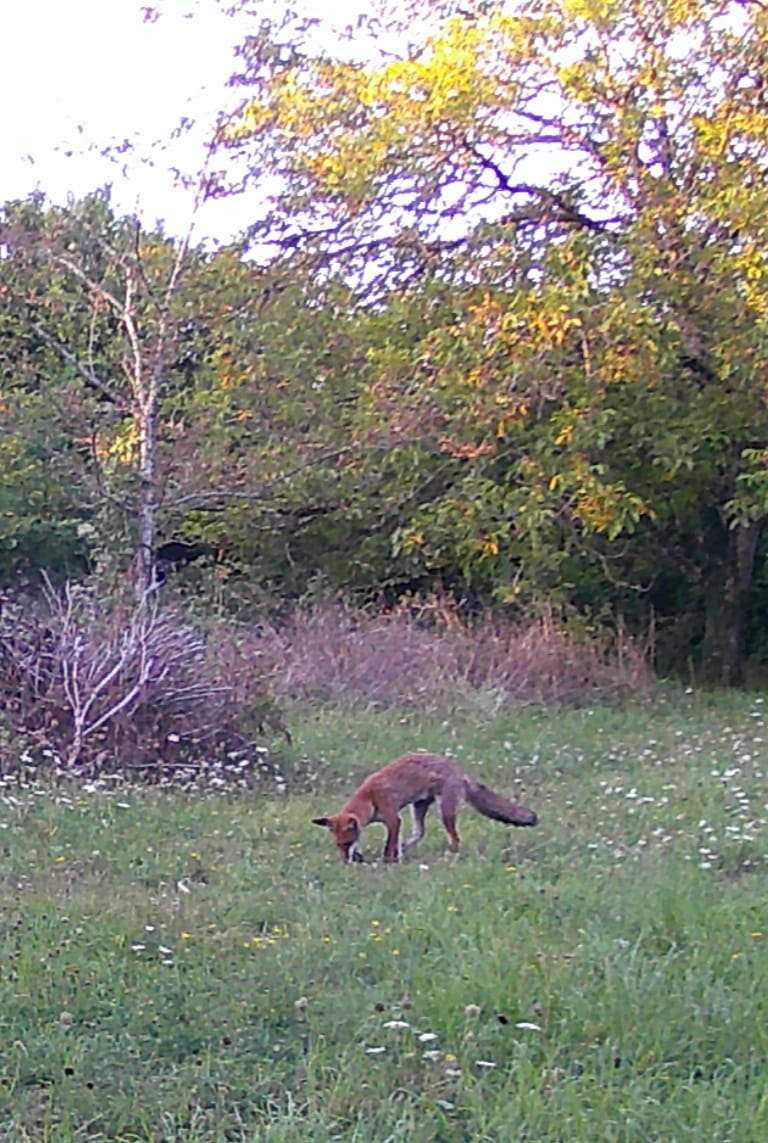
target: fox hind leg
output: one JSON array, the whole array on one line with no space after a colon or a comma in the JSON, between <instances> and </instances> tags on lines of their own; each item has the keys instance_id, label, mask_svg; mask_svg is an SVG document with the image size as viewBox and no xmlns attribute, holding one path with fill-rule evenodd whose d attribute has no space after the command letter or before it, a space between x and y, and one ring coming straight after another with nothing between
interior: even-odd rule
<instances>
[{"instance_id":1,"label":"fox hind leg","mask_svg":"<svg viewBox=\"0 0 768 1143\"><path fill-rule=\"evenodd\" d=\"M411 805L412 825L412 831L411 835L405 842L403 846L403 851L406 851L416 844L423 838L425 831L425 818L430 806L435 799L431 796L426 798L418 800Z\"/></svg>"},{"instance_id":2,"label":"fox hind leg","mask_svg":"<svg viewBox=\"0 0 768 1143\"><path fill-rule=\"evenodd\" d=\"M439 812L442 823L449 837L449 847L451 854L459 851L460 840L456 826L458 799L453 791L445 790L439 801Z\"/></svg>"}]
</instances>

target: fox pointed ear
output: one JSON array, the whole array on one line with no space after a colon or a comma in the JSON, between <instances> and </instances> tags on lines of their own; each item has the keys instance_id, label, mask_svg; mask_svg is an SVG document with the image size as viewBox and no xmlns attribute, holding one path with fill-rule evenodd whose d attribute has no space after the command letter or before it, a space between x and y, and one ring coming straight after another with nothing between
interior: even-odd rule
<instances>
[{"instance_id":1,"label":"fox pointed ear","mask_svg":"<svg viewBox=\"0 0 768 1143\"><path fill-rule=\"evenodd\" d=\"M329 818L327 817L312 818L312 823L321 826L325 827L329 826Z\"/></svg>"}]
</instances>

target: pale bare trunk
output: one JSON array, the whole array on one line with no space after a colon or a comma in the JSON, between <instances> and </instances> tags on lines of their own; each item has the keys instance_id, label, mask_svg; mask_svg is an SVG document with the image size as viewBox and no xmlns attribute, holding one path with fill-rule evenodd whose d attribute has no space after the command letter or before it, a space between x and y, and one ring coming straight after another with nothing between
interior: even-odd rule
<instances>
[{"instance_id":1,"label":"pale bare trunk","mask_svg":"<svg viewBox=\"0 0 768 1143\"><path fill-rule=\"evenodd\" d=\"M139 438L139 494L138 517L138 546L135 577L135 594L138 603L145 598L148 591L153 587L155 571L154 560L157 504L155 474L156 420L155 402L150 402L147 407L140 409L137 416L137 423Z\"/></svg>"}]
</instances>

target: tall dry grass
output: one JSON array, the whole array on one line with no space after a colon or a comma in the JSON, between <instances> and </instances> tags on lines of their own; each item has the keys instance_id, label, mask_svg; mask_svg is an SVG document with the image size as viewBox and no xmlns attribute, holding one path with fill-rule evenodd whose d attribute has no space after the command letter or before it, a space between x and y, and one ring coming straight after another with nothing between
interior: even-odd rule
<instances>
[{"instance_id":1,"label":"tall dry grass","mask_svg":"<svg viewBox=\"0 0 768 1143\"><path fill-rule=\"evenodd\" d=\"M472 622L461 619L454 608L441 604L416 610L408 604L385 611L370 611L339 603L326 603L295 611L283 624L265 624L240 634L235 642L229 634L219 635L217 655L229 659L228 677L245 681L253 668L265 675L276 698L306 705L364 704L373 706L433 709L480 691L492 691L503 702L519 705L545 704L578 705L648 694L652 689L652 675L643 649L620 631L612 636L588 634L546 615L517 624L489 616Z\"/></svg>"}]
</instances>

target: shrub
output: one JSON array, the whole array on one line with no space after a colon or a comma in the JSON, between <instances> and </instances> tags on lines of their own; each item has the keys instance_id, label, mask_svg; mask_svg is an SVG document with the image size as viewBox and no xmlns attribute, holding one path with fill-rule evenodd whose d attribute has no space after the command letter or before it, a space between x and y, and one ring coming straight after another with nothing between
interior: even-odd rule
<instances>
[{"instance_id":1,"label":"shrub","mask_svg":"<svg viewBox=\"0 0 768 1143\"><path fill-rule=\"evenodd\" d=\"M105 602L85 587L68 584L59 594L48 585L42 600L4 598L0 619L0 709L17 745L22 742L21 760L27 765L50 767L60 772L91 776L122 771L157 780L164 774L193 773L202 766L248 774L264 765L264 748L256 742L265 722L277 727L277 715L262 679L252 676L234 686L226 663L216 659L197 630L174 611L161 611L152 599L130 607ZM19 751L6 750L0 761L5 771L19 764Z\"/></svg>"}]
</instances>

